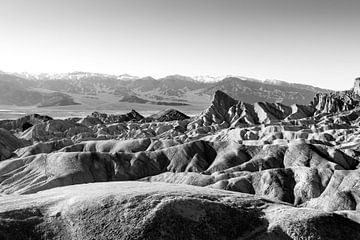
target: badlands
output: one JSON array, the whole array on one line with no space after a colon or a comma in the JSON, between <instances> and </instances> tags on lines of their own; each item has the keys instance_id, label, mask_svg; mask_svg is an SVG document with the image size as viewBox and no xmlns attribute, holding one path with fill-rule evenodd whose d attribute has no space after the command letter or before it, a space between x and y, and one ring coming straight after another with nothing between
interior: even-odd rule
<instances>
[{"instance_id":1,"label":"badlands","mask_svg":"<svg viewBox=\"0 0 360 240\"><path fill-rule=\"evenodd\" d=\"M54 119L50 117L34 114L17 119L0 121L0 239L273 239L360 239L360 79L356 79L353 89L344 92L330 93L318 93L309 105L296 104L289 106L279 103L258 102L251 104L236 100L219 90L215 92L210 106L197 116L190 117L179 111L170 109L146 118L134 110L127 114L118 115L95 112L82 118Z\"/></svg>"}]
</instances>

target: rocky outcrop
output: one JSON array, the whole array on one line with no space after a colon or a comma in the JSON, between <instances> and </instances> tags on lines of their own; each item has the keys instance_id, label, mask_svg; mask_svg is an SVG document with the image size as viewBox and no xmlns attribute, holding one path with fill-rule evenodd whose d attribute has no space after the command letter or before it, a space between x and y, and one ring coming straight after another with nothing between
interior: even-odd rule
<instances>
[{"instance_id":1,"label":"rocky outcrop","mask_svg":"<svg viewBox=\"0 0 360 240\"><path fill-rule=\"evenodd\" d=\"M85 116L87 117L84 117L77 121L76 122L80 124L84 125L88 127L90 127L94 126L98 124L105 124L97 117L89 116Z\"/></svg>"},{"instance_id":2,"label":"rocky outcrop","mask_svg":"<svg viewBox=\"0 0 360 240\"><path fill-rule=\"evenodd\" d=\"M13 151L26 145L24 141L22 141L16 137L14 136L8 131L2 128L0 128L0 161L10 158L10 157L14 156Z\"/></svg>"},{"instance_id":3,"label":"rocky outcrop","mask_svg":"<svg viewBox=\"0 0 360 240\"><path fill-rule=\"evenodd\" d=\"M287 119L292 120L297 119L308 118L314 116L315 110L316 109L312 106L311 105L307 106L303 105L293 104L292 106L291 104L292 111L291 109L291 114L286 117Z\"/></svg>"},{"instance_id":4,"label":"rocky outcrop","mask_svg":"<svg viewBox=\"0 0 360 240\"><path fill-rule=\"evenodd\" d=\"M7 196L0 198L0 236L5 239L171 239L296 239L357 239L360 235L360 228L359 224L340 215L306 208L297 208L246 194L236 194L218 190L182 185L154 183L128 182L98 183L57 188L25 196Z\"/></svg>"},{"instance_id":5,"label":"rocky outcrop","mask_svg":"<svg viewBox=\"0 0 360 240\"><path fill-rule=\"evenodd\" d=\"M224 123L225 123L229 124L230 118L228 111L232 106L236 105L237 101L232 98L223 92L219 91L216 91L213 98L212 103L208 109L203 112L202 117L205 123L210 123L214 121L219 124Z\"/></svg>"},{"instance_id":6,"label":"rocky outcrop","mask_svg":"<svg viewBox=\"0 0 360 240\"><path fill-rule=\"evenodd\" d=\"M352 94L354 93L350 91L348 92L339 93L327 94L322 94L320 93L315 95L314 101L312 103L316 110L316 114L320 114L337 113L339 112L352 110L359 106L360 100L357 96L357 95Z\"/></svg>"},{"instance_id":7,"label":"rocky outcrop","mask_svg":"<svg viewBox=\"0 0 360 240\"><path fill-rule=\"evenodd\" d=\"M106 123L118 123L130 121L134 120L135 121L139 121L143 119L144 117L136 111L135 110L131 110L129 113L125 114L118 115L110 114L95 112L92 113L91 116L97 118L103 122Z\"/></svg>"},{"instance_id":8,"label":"rocky outcrop","mask_svg":"<svg viewBox=\"0 0 360 240\"><path fill-rule=\"evenodd\" d=\"M43 123L37 124L28 129L20 134L20 138L22 139L34 141L40 141L59 140L63 138L69 138L73 137L78 134L81 134L85 132L90 132L91 130L87 127L83 125L69 121L59 120L50 120Z\"/></svg>"},{"instance_id":9,"label":"rocky outcrop","mask_svg":"<svg viewBox=\"0 0 360 240\"><path fill-rule=\"evenodd\" d=\"M291 106L287 106L280 103L257 102L253 104L250 104L235 100L219 90L215 92L211 106L197 117L188 127L190 130L195 129L199 129L213 125L213 126L217 126L217 129L250 125L276 123L285 120L290 120L306 118L313 116L315 109L311 106L306 106L295 104Z\"/></svg>"},{"instance_id":10,"label":"rocky outcrop","mask_svg":"<svg viewBox=\"0 0 360 240\"><path fill-rule=\"evenodd\" d=\"M353 89L352 89L355 94L360 95L360 78L356 78L354 84Z\"/></svg>"},{"instance_id":11,"label":"rocky outcrop","mask_svg":"<svg viewBox=\"0 0 360 240\"><path fill-rule=\"evenodd\" d=\"M189 125L189 129L199 129L213 125L217 125L217 130L223 128L233 127L258 124L268 124L286 120L292 120L308 118L320 115L326 115L353 110L360 106L360 86L359 88L360 80L356 78L354 88L348 91L339 92L321 93L316 94L313 101L307 105L294 104L290 107L280 103L256 102L253 104L248 104L241 101L237 101L232 98L223 92L218 90L214 93L214 97L212 103L209 108L202 113Z\"/></svg>"},{"instance_id":12,"label":"rocky outcrop","mask_svg":"<svg viewBox=\"0 0 360 240\"><path fill-rule=\"evenodd\" d=\"M30 114L32 115L28 115L15 120L1 120L0 123L0 128L3 128L7 130L15 130L24 131L36 124L47 122L48 121L53 119L49 116L36 114Z\"/></svg>"},{"instance_id":13,"label":"rocky outcrop","mask_svg":"<svg viewBox=\"0 0 360 240\"><path fill-rule=\"evenodd\" d=\"M282 120L289 116L292 112L292 108L288 106L278 103L258 102L254 104L254 109L256 113L260 123L270 123Z\"/></svg>"},{"instance_id":14,"label":"rocky outcrop","mask_svg":"<svg viewBox=\"0 0 360 240\"><path fill-rule=\"evenodd\" d=\"M181 120L185 120L190 118L190 117L183 113L177 110L173 109L168 109L155 114L150 116L150 118L160 122L167 122Z\"/></svg>"},{"instance_id":15,"label":"rocky outcrop","mask_svg":"<svg viewBox=\"0 0 360 240\"><path fill-rule=\"evenodd\" d=\"M360 78L356 78L354 84L353 88L347 91L336 92L328 93L320 93L316 94L314 100L310 103L316 110L316 114L322 114L337 113L345 111L350 111L360 106Z\"/></svg>"}]
</instances>

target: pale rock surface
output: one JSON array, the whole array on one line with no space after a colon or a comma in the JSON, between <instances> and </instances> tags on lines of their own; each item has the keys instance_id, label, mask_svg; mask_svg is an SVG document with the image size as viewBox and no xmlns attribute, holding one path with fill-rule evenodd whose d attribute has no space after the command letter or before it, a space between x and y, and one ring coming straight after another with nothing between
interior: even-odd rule
<instances>
[{"instance_id":1,"label":"pale rock surface","mask_svg":"<svg viewBox=\"0 0 360 240\"><path fill-rule=\"evenodd\" d=\"M77 185L53 189L23 196L5 196L0 198L0 237L6 239L136 239L328 239L356 239L360 237L360 225L340 215L319 210L296 208L276 202L254 196L191 186L156 183L122 182L114 183L98 183Z\"/></svg>"}]
</instances>

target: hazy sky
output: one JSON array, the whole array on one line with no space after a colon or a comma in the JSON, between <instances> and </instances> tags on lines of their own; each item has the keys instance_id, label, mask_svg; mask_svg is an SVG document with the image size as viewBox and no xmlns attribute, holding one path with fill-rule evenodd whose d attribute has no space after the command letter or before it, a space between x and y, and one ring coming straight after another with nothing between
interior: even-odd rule
<instances>
[{"instance_id":1,"label":"hazy sky","mask_svg":"<svg viewBox=\"0 0 360 240\"><path fill-rule=\"evenodd\" d=\"M0 70L14 72L56 72L85 71L118 74L126 73L141 76L148 75L159 77L171 74L196 75L213 75L218 76L231 74L264 79L278 79L290 82L299 82L332 89L346 90L352 86L354 78L360 76L360 0L187 0L0 0Z\"/></svg>"}]
</instances>

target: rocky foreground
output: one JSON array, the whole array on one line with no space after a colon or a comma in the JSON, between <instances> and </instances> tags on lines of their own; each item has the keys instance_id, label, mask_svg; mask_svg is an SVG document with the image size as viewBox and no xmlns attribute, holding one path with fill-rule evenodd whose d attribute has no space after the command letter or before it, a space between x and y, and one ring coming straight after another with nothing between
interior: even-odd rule
<instances>
[{"instance_id":1,"label":"rocky foreground","mask_svg":"<svg viewBox=\"0 0 360 240\"><path fill-rule=\"evenodd\" d=\"M83 118L55 119L46 116L32 115L15 120L0 120L0 239L360 239L360 136L359 121L360 111L357 88L350 91L333 94L317 94L312 104L287 106L279 103L258 102L251 104L235 100L220 91L216 92L210 107L197 116L191 117L172 109L146 118L134 110L124 115L110 115L96 112Z\"/></svg>"}]
</instances>

